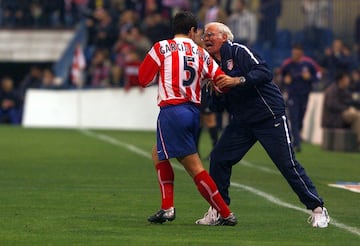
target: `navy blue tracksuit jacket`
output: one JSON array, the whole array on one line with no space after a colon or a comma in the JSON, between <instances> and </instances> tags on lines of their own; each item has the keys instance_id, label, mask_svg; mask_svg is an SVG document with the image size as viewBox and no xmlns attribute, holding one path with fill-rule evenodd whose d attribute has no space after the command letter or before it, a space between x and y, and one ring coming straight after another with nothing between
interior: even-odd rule
<instances>
[{"instance_id":1,"label":"navy blue tracksuit jacket","mask_svg":"<svg viewBox=\"0 0 360 246\"><path fill-rule=\"evenodd\" d=\"M246 80L245 84L231 88L230 91L218 97L214 95L211 99L211 106L213 110L219 110L224 108L230 113L230 123L224 130L222 135L211 153L210 162L210 174L216 183L221 194L226 202L230 205L230 199L228 191L230 184L230 178L233 165L239 162L252 146L259 141L282 174L303 203L309 209L313 209L323 204L322 199L318 195L316 189L302 166L296 161L291 142L287 121L285 115L285 104L279 89L272 81L273 76L266 64L257 54L245 46L228 41L224 43L220 50L221 56L221 61L217 61L225 73L233 77L245 76Z\"/></svg>"}]
</instances>

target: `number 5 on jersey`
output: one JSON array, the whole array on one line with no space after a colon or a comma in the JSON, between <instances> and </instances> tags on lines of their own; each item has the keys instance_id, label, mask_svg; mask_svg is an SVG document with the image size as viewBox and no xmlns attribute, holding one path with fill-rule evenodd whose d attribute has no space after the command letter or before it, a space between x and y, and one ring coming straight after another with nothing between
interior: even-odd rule
<instances>
[{"instance_id":1,"label":"number 5 on jersey","mask_svg":"<svg viewBox=\"0 0 360 246\"><path fill-rule=\"evenodd\" d=\"M183 86L190 86L194 81L196 73L195 68L191 66L191 62L192 64L195 60L195 58L193 57L188 56L184 56L184 69L186 74L187 72L187 77L186 81L184 78L183 82Z\"/></svg>"}]
</instances>

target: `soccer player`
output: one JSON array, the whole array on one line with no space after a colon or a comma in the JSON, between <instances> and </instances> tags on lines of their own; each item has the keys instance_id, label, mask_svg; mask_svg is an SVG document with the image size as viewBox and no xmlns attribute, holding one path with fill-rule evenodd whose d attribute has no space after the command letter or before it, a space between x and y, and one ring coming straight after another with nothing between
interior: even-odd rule
<instances>
[{"instance_id":1,"label":"soccer player","mask_svg":"<svg viewBox=\"0 0 360 246\"><path fill-rule=\"evenodd\" d=\"M229 189L232 166L239 162L252 146L259 141L298 197L305 206L312 211L311 221L313 227L327 227L329 220L327 211L312 182L301 165L295 158L289 132L287 120L285 116L285 103L277 86L272 82L273 76L266 64L261 58L247 47L237 43L232 43L233 35L228 27L221 23L214 22L206 25L204 35L205 48L221 66L222 70L233 77L217 82L217 86L221 89L227 88L228 92L221 95L212 97L215 106L224 106L230 114L231 120L211 153L210 160L210 173L226 203L230 205ZM209 225L216 224L218 219L217 211L210 207L204 218L197 220L197 224Z\"/></svg>"},{"instance_id":2,"label":"soccer player","mask_svg":"<svg viewBox=\"0 0 360 246\"><path fill-rule=\"evenodd\" d=\"M302 45L298 44L295 44L292 49L292 56L284 61L281 68L281 71L283 79L282 83L287 95L287 105L289 118L291 125L290 129L292 133L293 141L293 146L296 152L301 152L301 138L300 134L303 127L303 123L308 101L309 95L312 89L313 84L318 81L318 75L320 71L319 65L314 62L311 58L304 55L304 51Z\"/></svg>"},{"instance_id":3,"label":"soccer player","mask_svg":"<svg viewBox=\"0 0 360 246\"><path fill-rule=\"evenodd\" d=\"M196 18L189 12L179 12L174 18L173 23L174 39L164 40L155 43L146 56L139 69L139 81L141 86L145 87L154 82L158 83L158 103L160 110L157 122L157 142L152 151L152 157L157 173L162 199L161 209L156 213L148 218L148 222L157 223L175 220L174 195L174 171L168 159L176 157L192 178L201 194L222 217L216 225L234 226L238 221L222 198L213 180L204 168L197 152L196 143L199 127L199 109L201 94L201 86L205 79L210 79L214 81L220 81L226 77L217 64L204 49L195 44L194 40L198 25Z\"/></svg>"}]
</instances>

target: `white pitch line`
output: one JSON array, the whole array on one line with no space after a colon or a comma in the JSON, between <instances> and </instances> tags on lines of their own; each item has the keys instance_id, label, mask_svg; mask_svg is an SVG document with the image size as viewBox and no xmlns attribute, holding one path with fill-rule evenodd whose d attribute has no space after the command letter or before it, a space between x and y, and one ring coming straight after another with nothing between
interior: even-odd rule
<instances>
[{"instance_id":1,"label":"white pitch line","mask_svg":"<svg viewBox=\"0 0 360 246\"><path fill-rule=\"evenodd\" d=\"M231 186L236 187L242 189L259 196L269 201L270 202L280 206L303 212L307 214L311 214L311 212L310 211L300 207L291 204L283 201L270 194L257 189L250 186L247 186L242 184L231 182ZM339 222L332 217L331 218L330 224L337 227L345 230L358 236L360 236L360 229L358 228L349 226L345 224Z\"/></svg>"},{"instance_id":2,"label":"white pitch line","mask_svg":"<svg viewBox=\"0 0 360 246\"><path fill-rule=\"evenodd\" d=\"M146 151L143 150L133 145L126 143L120 141L116 139L106 135L102 134L98 134L94 132L90 131L86 129L81 129L80 132L85 135L91 137L95 138L114 145L122 147L132 152L149 159L152 159L151 154L150 152Z\"/></svg>"},{"instance_id":3,"label":"white pitch line","mask_svg":"<svg viewBox=\"0 0 360 246\"><path fill-rule=\"evenodd\" d=\"M152 159L150 152L145 151L141 149L134 145L118 140L107 135L96 133L86 129L81 129L80 132L85 135L111 144L117 146L122 147L134 153L144 157L148 159ZM241 189L245 190L251 193L261 197L270 202L282 207L288 208L308 214L312 214L310 211L292 204L285 202L278 198L270 194L250 186L234 182L231 182L231 186ZM358 236L360 236L360 230L359 228L346 225L337 221L333 218L331 218L331 225L335 226ZM246 166L251 167L255 167L255 165L247 161L243 161L239 162ZM274 173L274 170L266 168L256 168L269 173ZM174 168L184 171L184 169L182 166L172 163Z\"/></svg>"}]
</instances>

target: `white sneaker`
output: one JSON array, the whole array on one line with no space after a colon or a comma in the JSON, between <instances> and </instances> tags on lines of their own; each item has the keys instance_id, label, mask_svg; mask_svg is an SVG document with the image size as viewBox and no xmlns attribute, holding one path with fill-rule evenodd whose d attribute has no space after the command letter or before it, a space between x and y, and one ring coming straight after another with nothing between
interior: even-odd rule
<instances>
[{"instance_id":1,"label":"white sneaker","mask_svg":"<svg viewBox=\"0 0 360 246\"><path fill-rule=\"evenodd\" d=\"M330 217L329 217L327 209L324 207L323 207L321 212L313 211L311 216L308 219L308 223L311 223L314 228L324 228L328 227L328 225L330 221Z\"/></svg>"},{"instance_id":2,"label":"white sneaker","mask_svg":"<svg viewBox=\"0 0 360 246\"><path fill-rule=\"evenodd\" d=\"M219 223L220 217L220 216L215 208L211 207L210 207L206 213L205 213L203 218L197 220L195 223L201 225L217 225Z\"/></svg>"}]
</instances>

